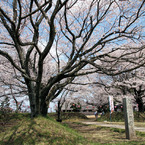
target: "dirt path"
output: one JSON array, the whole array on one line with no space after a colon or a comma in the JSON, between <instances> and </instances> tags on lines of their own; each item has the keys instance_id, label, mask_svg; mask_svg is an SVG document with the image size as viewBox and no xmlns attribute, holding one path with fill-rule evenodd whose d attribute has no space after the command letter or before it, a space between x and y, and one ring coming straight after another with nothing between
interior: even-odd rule
<instances>
[{"instance_id":1,"label":"dirt path","mask_svg":"<svg viewBox=\"0 0 145 145\"><path fill-rule=\"evenodd\" d=\"M102 126L107 127L116 128L125 129L125 126L123 125L112 124L108 123L110 124L103 122L89 121L85 121L81 123L87 124L90 125L88 124L93 125ZM145 127L140 127L134 126L134 128L136 131L145 132Z\"/></svg>"},{"instance_id":2,"label":"dirt path","mask_svg":"<svg viewBox=\"0 0 145 145\"><path fill-rule=\"evenodd\" d=\"M145 136L141 136L137 135L136 138L135 138L131 140L126 139L125 131L120 130L116 130L112 129L112 127L118 128L122 128L123 130L124 126L122 125L114 124L110 124L110 122L105 123L101 122L96 122L93 120L80 120L78 121L71 121L65 122L69 127L77 131L78 132L85 138L93 144L106 144L110 145L114 144L119 145L130 145L132 144L137 145L141 145L145 144ZM105 128L101 126L109 127L107 128ZM95 126L96 124L98 126ZM94 123L95 125L93 125ZM111 128L109 128L110 126Z\"/></svg>"}]
</instances>

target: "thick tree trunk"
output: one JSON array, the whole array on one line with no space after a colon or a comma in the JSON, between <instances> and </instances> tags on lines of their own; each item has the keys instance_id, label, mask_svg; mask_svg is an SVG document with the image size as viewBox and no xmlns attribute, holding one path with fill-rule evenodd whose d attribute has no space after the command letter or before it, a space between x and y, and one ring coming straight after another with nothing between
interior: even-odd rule
<instances>
[{"instance_id":1,"label":"thick tree trunk","mask_svg":"<svg viewBox=\"0 0 145 145\"><path fill-rule=\"evenodd\" d=\"M36 95L37 90L36 92L36 88L35 86L32 82L28 81L27 82L26 80L29 94L30 107L31 113L31 118L37 117L38 115L45 116L47 115L48 107L49 104L46 104L46 97L45 95L43 96L38 95L38 92Z\"/></svg>"},{"instance_id":2,"label":"thick tree trunk","mask_svg":"<svg viewBox=\"0 0 145 145\"><path fill-rule=\"evenodd\" d=\"M41 103L41 106L40 104L39 108L37 108L38 106L39 105L35 103L37 102L33 103L30 103L31 114L31 118L37 117L39 115L46 116L47 114L48 108L46 103L45 102Z\"/></svg>"},{"instance_id":3,"label":"thick tree trunk","mask_svg":"<svg viewBox=\"0 0 145 145\"><path fill-rule=\"evenodd\" d=\"M144 92L144 90L142 90L142 85L140 85L139 88L139 90L138 90L134 88L134 92L136 96L135 95L136 101L137 105L138 103L138 108L139 112L144 112L144 108L143 97L142 99Z\"/></svg>"},{"instance_id":4,"label":"thick tree trunk","mask_svg":"<svg viewBox=\"0 0 145 145\"><path fill-rule=\"evenodd\" d=\"M40 105L41 112L40 112L42 116L46 116L47 115L48 107L46 103L47 102L43 102L41 106Z\"/></svg>"},{"instance_id":5,"label":"thick tree trunk","mask_svg":"<svg viewBox=\"0 0 145 145\"><path fill-rule=\"evenodd\" d=\"M49 104L46 104L46 96L42 96L44 97L41 96L41 101L40 108L40 115L45 116L47 115L48 107Z\"/></svg>"},{"instance_id":6,"label":"thick tree trunk","mask_svg":"<svg viewBox=\"0 0 145 145\"><path fill-rule=\"evenodd\" d=\"M138 104L139 112L144 112L144 107L143 103L140 103Z\"/></svg>"},{"instance_id":7,"label":"thick tree trunk","mask_svg":"<svg viewBox=\"0 0 145 145\"><path fill-rule=\"evenodd\" d=\"M29 98L30 102L30 106L31 114L31 118L33 118L37 116L38 116L38 112L36 110L36 101L34 97L35 96L31 97L33 96L29 97L30 99Z\"/></svg>"},{"instance_id":8,"label":"thick tree trunk","mask_svg":"<svg viewBox=\"0 0 145 145\"><path fill-rule=\"evenodd\" d=\"M33 118L39 115L39 112L37 110L37 104L36 106L37 103L36 98L35 87L34 83L27 79L25 79L26 84L28 89L29 99L30 103L31 117L32 118Z\"/></svg>"}]
</instances>

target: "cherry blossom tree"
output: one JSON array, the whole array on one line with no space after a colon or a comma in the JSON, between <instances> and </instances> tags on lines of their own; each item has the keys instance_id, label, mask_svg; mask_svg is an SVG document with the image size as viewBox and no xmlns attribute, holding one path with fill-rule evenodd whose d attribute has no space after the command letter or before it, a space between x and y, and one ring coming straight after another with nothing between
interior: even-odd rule
<instances>
[{"instance_id":1,"label":"cherry blossom tree","mask_svg":"<svg viewBox=\"0 0 145 145\"><path fill-rule=\"evenodd\" d=\"M24 96L27 95L27 91L26 86L24 82L23 80L22 82L22 78L21 75L13 68L14 67L10 65L9 61L5 60L7 59L1 58L0 67L1 68L0 71L0 97L2 100L6 98L8 98L10 101L10 106L14 106L12 107L16 108L16 113L18 110L20 111L22 107L22 105L24 101ZM21 97L23 97L23 101L19 101L17 100Z\"/></svg>"},{"instance_id":2,"label":"cherry blossom tree","mask_svg":"<svg viewBox=\"0 0 145 145\"><path fill-rule=\"evenodd\" d=\"M145 64L144 55L145 49L143 41L144 41L144 21L145 7L144 5L145 1L126 1L122 2L118 0L44 0L33 0L29 1L25 0L6 0L8 1L0 0L0 57L8 60L13 70L14 76L20 75L20 78L16 80L19 82L23 82L29 97L31 112L31 116L34 117L40 114L45 116L50 102L54 99L59 96L63 89L69 84L76 80L80 76L96 73L101 74L111 75L113 76L139 68ZM133 53L136 57L132 58Z\"/></svg>"},{"instance_id":3,"label":"cherry blossom tree","mask_svg":"<svg viewBox=\"0 0 145 145\"><path fill-rule=\"evenodd\" d=\"M118 76L113 77L113 82L112 84L114 88L115 86L115 88L120 90L120 94L129 96L129 97L133 98L134 102L134 103L138 104L138 108L140 112L144 112L145 96L145 71L144 67L142 67L129 73L125 73Z\"/></svg>"}]
</instances>

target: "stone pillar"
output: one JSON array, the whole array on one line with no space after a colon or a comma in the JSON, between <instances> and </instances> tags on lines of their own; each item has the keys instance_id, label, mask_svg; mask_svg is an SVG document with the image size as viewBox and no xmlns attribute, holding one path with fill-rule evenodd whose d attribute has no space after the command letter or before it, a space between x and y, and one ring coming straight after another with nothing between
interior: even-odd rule
<instances>
[{"instance_id":1,"label":"stone pillar","mask_svg":"<svg viewBox=\"0 0 145 145\"><path fill-rule=\"evenodd\" d=\"M134 123L134 119L133 108L131 98L123 98L124 113L125 121L125 126L126 138L130 140L131 139L135 137Z\"/></svg>"}]
</instances>

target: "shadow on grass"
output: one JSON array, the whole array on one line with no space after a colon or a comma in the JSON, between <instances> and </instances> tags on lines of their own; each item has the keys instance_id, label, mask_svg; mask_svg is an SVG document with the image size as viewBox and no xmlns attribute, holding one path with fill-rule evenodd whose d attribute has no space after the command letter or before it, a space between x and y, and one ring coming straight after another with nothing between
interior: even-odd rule
<instances>
[{"instance_id":1,"label":"shadow on grass","mask_svg":"<svg viewBox=\"0 0 145 145\"><path fill-rule=\"evenodd\" d=\"M76 132L65 126L57 122L54 122L56 121L51 119L40 117L39 117L32 120L27 118L16 123L18 124L14 126L10 128L9 128L0 134L0 145L22 145L26 144L30 145L41 144L55 144L53 145L60 144L64 145L66 144L73 145L77 142L84 142L84 138L82 137Z\"/></svg>"},{"instance_id":2,"label":"shadow on grass","mask_svg":"<svg viewBox=\"0 0 145 145\"><path fill-rule=\"evenodd\" d=\"M56 141L58 142L63 138L57 138L54 136L50 136L50 133L46 131L42 131L41 128L40 124L38 124L33 120L28 123L24 122L24 125L23 122L22 122L17 125L13 127L8 131L5 132L1 138L0 145L18 145L29 144L34 145L39 143L40 142L44 143L51 144Z\"/></svg>"},{"instance_id":3,"label":"shadow on grass","mask_svg":"<svg viewBox=\"0 0 145 145\"><path fill-rule=\"evenodd\" d=\"M3 145L12 145L17 144L15 145L20 145L24 144L24 143L26 140L29 141L30 144L35 144L35 141L32 136L33 135L35 134L33 133L38 134L38 131L33 128L33 125L36 123L33 121L31 121L29 125L28 123L27 126L23 128L23 123L20 123L20 124L13 127L12 128L10 131L10 134L9 134L6 132L3 137L1 142L0 143Z\"/></svg>"}]
</instances>

